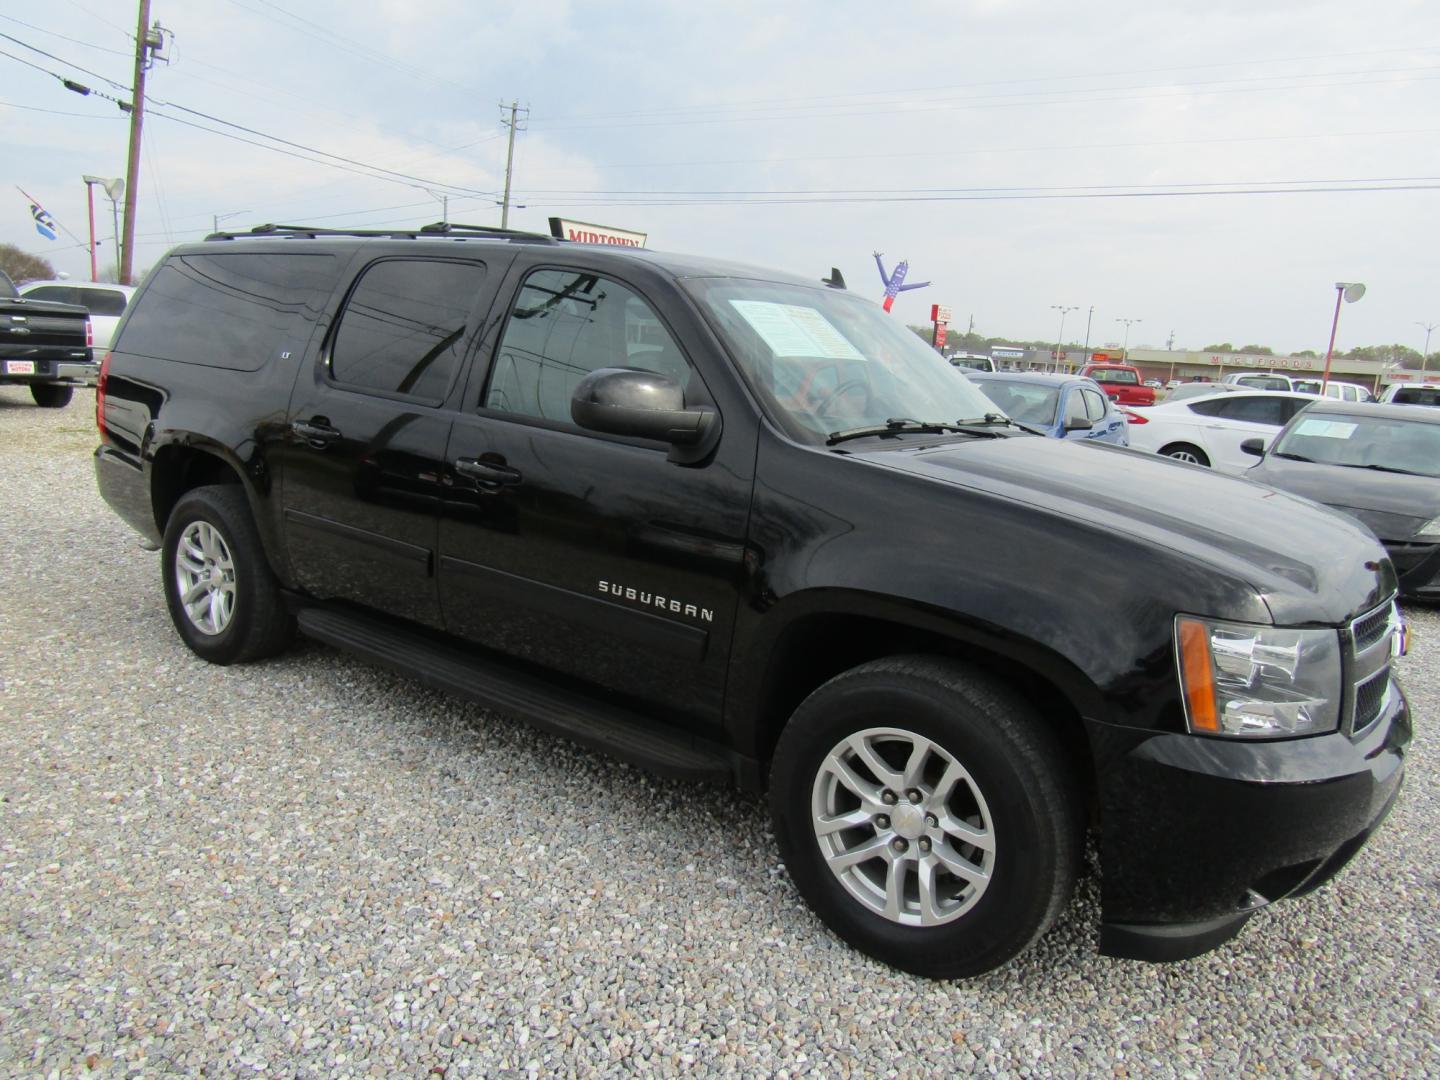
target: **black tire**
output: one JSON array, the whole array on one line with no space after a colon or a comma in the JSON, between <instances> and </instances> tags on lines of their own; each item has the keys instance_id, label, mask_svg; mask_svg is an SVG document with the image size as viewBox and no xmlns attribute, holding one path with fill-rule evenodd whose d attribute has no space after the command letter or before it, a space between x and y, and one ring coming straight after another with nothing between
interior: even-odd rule
<instances>
[{"instance_id":1,"label":"black tire","mask_svg":"<svg viewBox=\"0 0 1440 1080\"><path fill-rule=\"evenodd\" d=\"M1053 924L1073 894L1083 847L1084 809L1075 772L1060 743L1027 702L1005 684L969 666L943 658L913 656L882 659L842 673L808 696L782 732L770 769L770 804L781 855L802 896L832 930L854 947L898 969L933 978L964 978L994 970L1026 949ZM969 779L944 806L951 819L975 822L993 851L956 844L953 829L932 829L931 800L894 808L894 817L868 818L865 824L822 840L813 821L834 799L850 797L862 817L873 810L837 781L829 763L845 741L863 732L888 765L923 740L941 748L926 767L960 764ZM903 881L915 883L910 920L922 919L920 861L928 862L936 888L929 891L951 910L938 925L909 925L872 906L886 897L861 898L882 885L867 875L889 877L891 864L913 859ZM848 851L873 843L903 855L880 852L842 872L832 870L822 846L835 842ZM959 854L975 864L989 862L983 887L946 876L936 867ZM938 799L944 783L912 789L921 800ZM886 743L885 730L909 733L917 742ZM903 841L899 833L919 826L926 834ZM922 823L915 821L915 810L926 810ZM910 802L902 790L898 803Z\"/></svg>"},{"instance_id":2,"label":"black tire","mask_svg":"<svg viewBox=\"0 0 1440 1080\"><path fill-rule=\"evenodd\" d=\"M1160 452L1161 455L1188 462L1205 467L1210 467L1211 463L1205 452L1192 444L1182 443L1176 443L1165 446Z\"/></svg>"},{"instance_id":3,"label":"black tire","mask_svg":"<svg viewBox=\"0 0 1440 1080\"><path fill-rule=\"evenodd\" d=\"M62 408L68 405L73 395L73 387L68 385L32 383L30 387L30 391L36 405L42 408Z\"/></svg>"},{"instance_id":4,"label":"black tire","mask_svg":"<svg viewBox=\"0 0 1440 1080\"><path fill-rule=\"evenodd\" d=\"M294 639L294 619L285 606L242 489L234 484L194 488L179 500L167 521L162 550L162 583L172 621L185 644L204 660L223 665L252 661L281 651ZM201 585L203 591L222 593L227 600L193 618L182 599L182 576L194 583L193 568L215 574L215 586ZM206 560L187 555L181 573L182 547L198 552L196 536L210 538L214 552L224 551L224 559Z\"/></svg>"}]
</instances>

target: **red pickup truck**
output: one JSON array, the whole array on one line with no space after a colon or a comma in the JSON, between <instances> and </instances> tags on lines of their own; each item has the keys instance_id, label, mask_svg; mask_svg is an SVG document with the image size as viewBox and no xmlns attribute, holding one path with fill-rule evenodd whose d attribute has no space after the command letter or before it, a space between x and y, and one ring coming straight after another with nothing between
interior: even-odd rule
<instances>
[{"instance_id":1,"label":"red pickup truck","mask_svg":"<svg viewBox=\"0 0 1440 1080\"><path fill-rule=\"evenodd\" d=\"M1155 390L1145 384L1138 369L1133 366L1107 363L1101 364L1089 363L1078 373L1099 383L1109 398L1123 405L1136 406L1151 406L1155 404Z\"/></svg>"}]
</instances>

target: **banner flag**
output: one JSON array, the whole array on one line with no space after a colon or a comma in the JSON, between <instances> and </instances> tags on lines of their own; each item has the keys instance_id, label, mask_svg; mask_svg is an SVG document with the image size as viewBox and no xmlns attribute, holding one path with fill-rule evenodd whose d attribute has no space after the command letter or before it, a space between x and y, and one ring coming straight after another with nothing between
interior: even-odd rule
<instances>
[{"instance_id":1,"label":"banner flag","mask_svg":"<svg viewBox=\"0 0 1440 1080\"><path fill-rule=\"evenodd\" d=\"M58 239L55 224L49 213L36 203L31 203L30 210L35 222L37 232L43 237L52 241Z\"/></svg>"}]
</instances>

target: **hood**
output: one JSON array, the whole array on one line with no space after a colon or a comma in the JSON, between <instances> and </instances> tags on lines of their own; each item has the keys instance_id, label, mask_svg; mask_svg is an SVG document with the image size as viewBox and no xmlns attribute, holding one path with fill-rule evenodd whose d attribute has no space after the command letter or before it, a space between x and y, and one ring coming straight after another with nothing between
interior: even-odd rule
<instances>
[{"instance_id":1,"label":"hood","mask_svg":"<svg viewBox=\"0 0 1440 1080\"><path fill-rule=\"evenodd\" d=\"M854 454L877 465L1008 499L1112 534L1121 542L1144 543L1164 558L1199 566L1252 588L1278 624L1314 622L1338 624L1375 606L1395 590L1395 571L1375 537L1351 517L1271 488L1140 451L1092 443L1017 436L974 440L911 450L853 450Z\"/></svg>"},{"instance_id":2,"label":"hood","mask_svg":"<svg viewBox=\"0 0 1440 1080\"><path fill-rule=\"evenodd\" d=\"M1247 478L1330 506L1359 518L1382 539L1399 541L1409 539L1422 525L1440 514L1440 478L1418 476L1368 469L1267 457L1262 463L1248 471Z\"/></svg>"}]
</instances>

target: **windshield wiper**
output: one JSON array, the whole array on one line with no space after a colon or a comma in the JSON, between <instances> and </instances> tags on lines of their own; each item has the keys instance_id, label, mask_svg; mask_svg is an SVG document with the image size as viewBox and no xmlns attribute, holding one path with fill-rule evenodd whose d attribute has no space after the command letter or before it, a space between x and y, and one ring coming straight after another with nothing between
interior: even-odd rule
<instances>
[{"instance_id":1,"label":"windshield wiper","mask_svg":"<svg viewBox=\"0 0 1440 1080\"><path fill-rule=\"evenodd\" d=\"M939 434L951 432L965 433L965 429L959 425L936 421L921 421L909 418L892 418L886 420L884 424L868 426L831 432L827 437L827 445L833 445L840 442L857 438L903 433Z\"/></svg>"},{"instance_id":2,"label":"windshield wiper","mask_svg":"<svg viewBox=\"0 0 1440 1080\"><path fill-rule=\"evenodd\" d=\"M1376 464L1369 464L1360 467L1365 469L1405 475L1420 476L1428 475L1427 474L1410 470Z\"/></svg>"},{"instance_id":3,"label":"windshield wiper","mask_svg":"<svg viewBox=\"0 0 1440 1080\"><path fill-rule=\"evenodd\" d=\"M1298 454L1286 452L1274 452L1271 456L1308 463L1315 463L1314 459Z\"/></svg>"}]
</instances>

